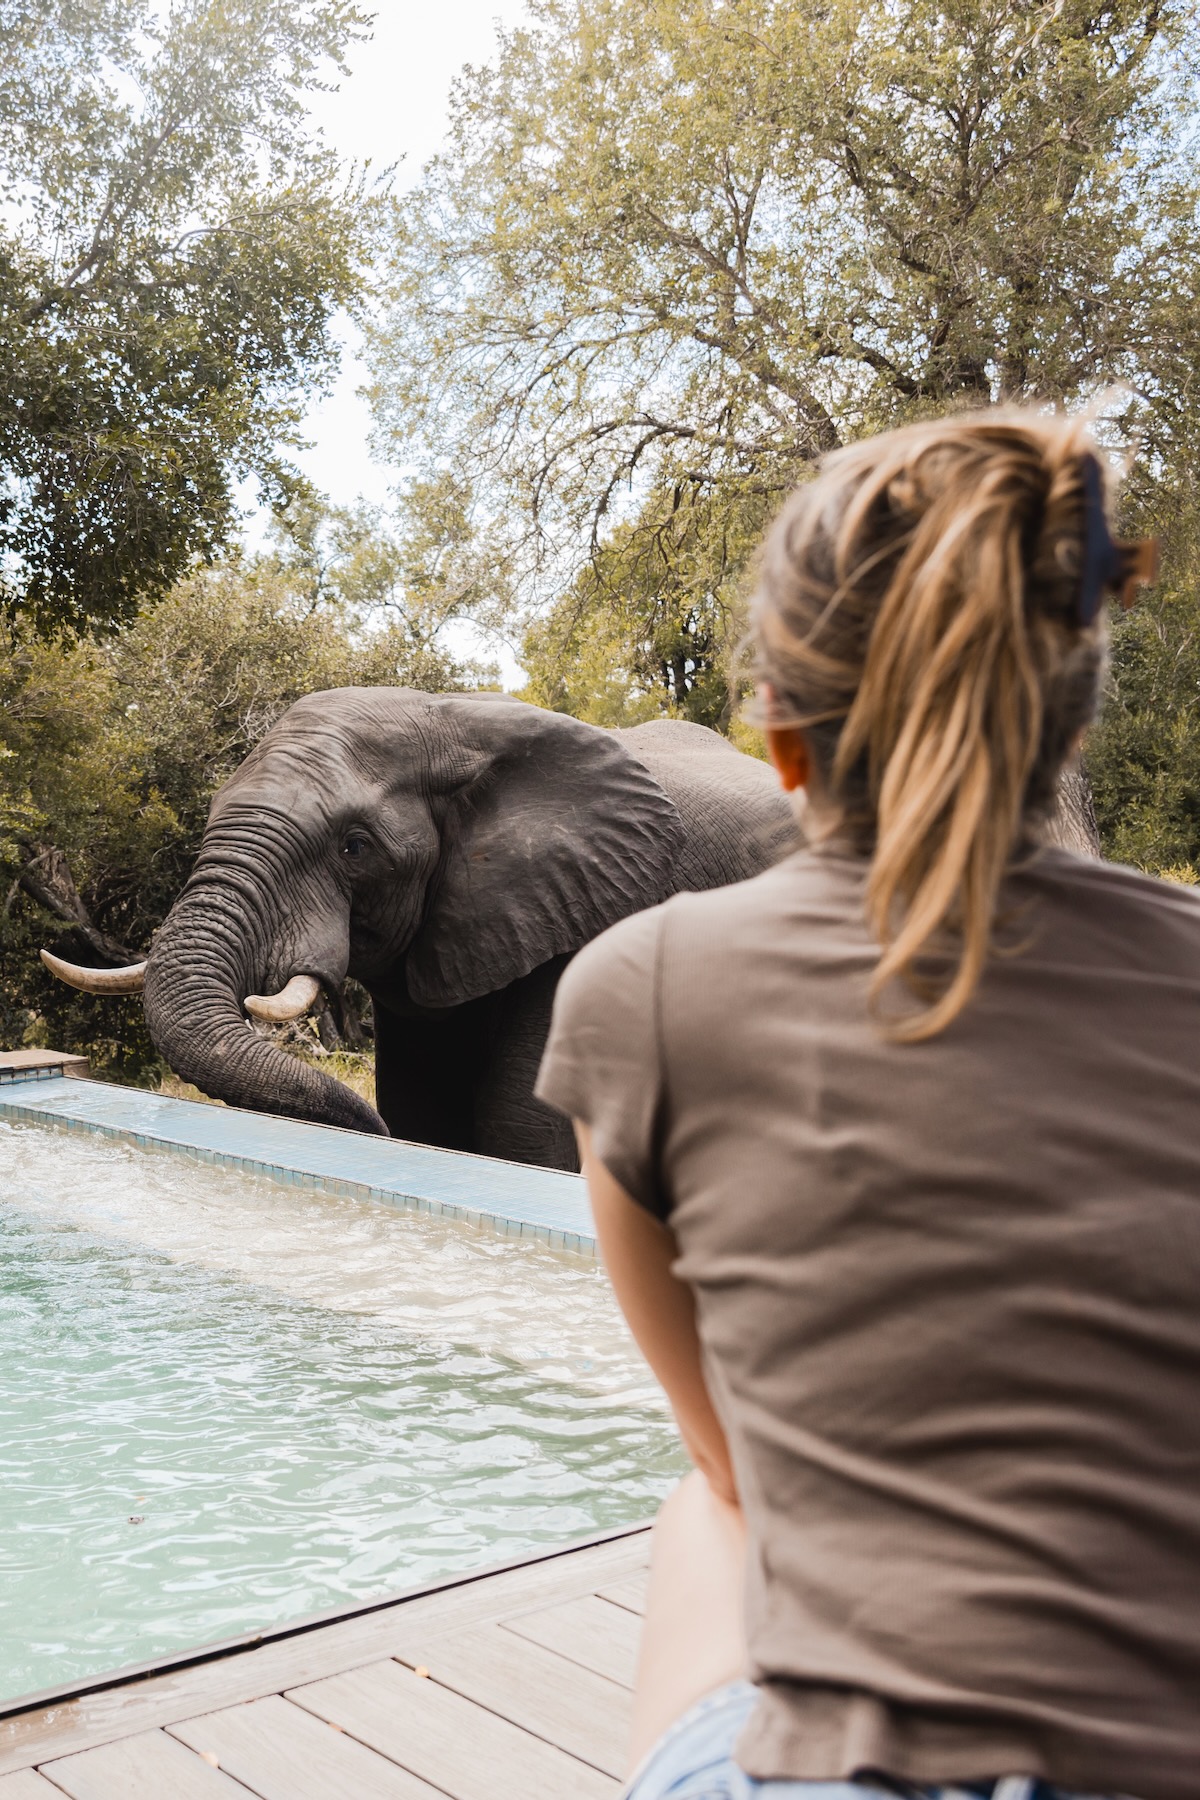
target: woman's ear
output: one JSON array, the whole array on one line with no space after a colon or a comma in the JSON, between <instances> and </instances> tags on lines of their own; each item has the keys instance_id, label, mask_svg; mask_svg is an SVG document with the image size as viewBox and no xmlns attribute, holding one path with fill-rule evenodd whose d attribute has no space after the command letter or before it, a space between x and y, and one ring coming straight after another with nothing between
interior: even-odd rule
<instances>
[{"instance_id":1,"label":"woman's ear","mask_svg":"<svg viewBox=\"0 0 1200 1800\"><path fill-rule=\"evenodd\" d=\"M789 793L808 788L811 776L811 759L808 743L800 728L793 726L775 726L768 724L765 729L768 753L783 789Z\"/></svg>"}]
</instances>

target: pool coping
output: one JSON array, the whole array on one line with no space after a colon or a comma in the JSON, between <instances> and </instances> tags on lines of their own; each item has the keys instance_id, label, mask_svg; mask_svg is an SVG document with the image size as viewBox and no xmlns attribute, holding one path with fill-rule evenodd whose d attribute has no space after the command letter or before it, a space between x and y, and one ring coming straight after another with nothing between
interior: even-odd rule
<instances>
[{"instance_id":1,"label":"pool coping","mask_svg":"<svg viewBox=\"0 0 1200 1800\"><path fill-rule=\"evenodd\" d=\"M33 1069L10 1073L0 1087L0 1120L42 1125L77 1134L94 1135L183 1156L197 1163L244 1170L288 1186L408 1209L493 1230L506 1237L538 1239L555 1249L595 1258L596 1246L583 1179L579 1175L224 1106L218 1107L73 1075Z\"/></svg>"},{"instance_id":2,"label":"pool coping","mask_svg":"<svg viewBox=\"0 0 1200 1800\"><path fill-rule=\"evenodd\" d=\"M493 1564L373 1598L339 1606L254 1631L85 1678L0 1701L0 1721L123 1687L149 1678L197 1667L318 1630L326 1626L371 1615L422 1597L464 1587L504 1573L550 1561L584 1550L651 1531L654 1520L646 1519Z\"/></svg>"}]
</instances>

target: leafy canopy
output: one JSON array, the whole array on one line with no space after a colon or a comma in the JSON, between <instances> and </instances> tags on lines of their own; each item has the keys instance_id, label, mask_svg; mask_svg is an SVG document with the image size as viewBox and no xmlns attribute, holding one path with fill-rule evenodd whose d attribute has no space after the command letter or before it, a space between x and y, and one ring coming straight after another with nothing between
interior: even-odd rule
<instances>
[{"instance_id":1,"label":"leafy canopy","mask_svg":"<svg viewBox=\"0 0 1200 1800\"><path fill-rule=\"evenodd\" d=\"M337 70L347 40L363 34L368 20L349 0L100 0L0 0L0 470L0 612L50 634L114 626L166 591L197 556L211 557L232 525L232 483L253 473L279 498L290 480L280 449L294 439L303 394L333 365L330 313L358 295L376 213L364 176L347 176L306 122L305 95Z\"/></svg>"},{"instance_id":2,"label":"leafy canopy","mask_svg":"<svg viewBox=\"0 0 1200 1800\"><path fill-rule=\"evenodd\" d=\"M379 439L407 462L414 449L472 493L479 561L522 574L531 594L559 598L549 625L533 634L534 683L549 692L562 655L626 617L625 660L659 702L711 719L714 667L728 642L747 551L780 498L823 451L858 435L946 406L1027 397L1078 403L1118 380L1128 387L1122 426L1140 429L1160 469L1191 453L1200 320L1194 301L1200 275L1193 137L1195 22L1183 0L831 0L533 0L531 27L506 33L493 66L465 72L456 91L451 138L397 224L390 269L391 304L372 341Z\"/></svg>"}]
</instances>

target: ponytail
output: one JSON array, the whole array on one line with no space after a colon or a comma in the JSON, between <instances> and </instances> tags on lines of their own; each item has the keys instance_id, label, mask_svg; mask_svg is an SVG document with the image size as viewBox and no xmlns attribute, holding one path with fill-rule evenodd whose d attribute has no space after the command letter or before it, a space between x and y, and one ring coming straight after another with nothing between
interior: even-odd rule
<instances>
[{"instance_id":1,"label":"ponytail","mask_svg":"<svg viewBox=\"0 0 1200 1800\"><path fill-rule=\"evenodd\" d=\"M799 724L809 739L824 809L869 861L867 915L882 949L871 992L877 1006L898 980L921 1004L889 1015L889 1032L906 1042L929 1038L956 1018L976 988L990 948L1002 880L1015 852L1053 808L1057 776L1096 709L1104 654L1102 617L1086 623L1080 607L1086 466L1097 469L1083 424L1030 414L996 412L907 427L835 454L785 508L765 546L754 618L763 676L775 695L772 722Z\"/></svg>"}]
</instances>

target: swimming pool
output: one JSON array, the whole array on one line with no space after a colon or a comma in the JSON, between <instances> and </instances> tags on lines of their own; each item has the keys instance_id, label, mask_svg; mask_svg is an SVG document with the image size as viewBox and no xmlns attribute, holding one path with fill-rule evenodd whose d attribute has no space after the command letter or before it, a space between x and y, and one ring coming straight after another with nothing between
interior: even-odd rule
<instances>
[{"instance_id":1,"label":"swimming pool","mask_svg":"<svg viewBox=\"0 0 1200 1800\"><path fill-rule=\"evenodd\" d=\"M292 1187L118 1143L0 1120L0 1699L493 1562L647 1516L684 1466L673 1429L594 1262L450 1221Z\"/></svg>"}]
</instances>

